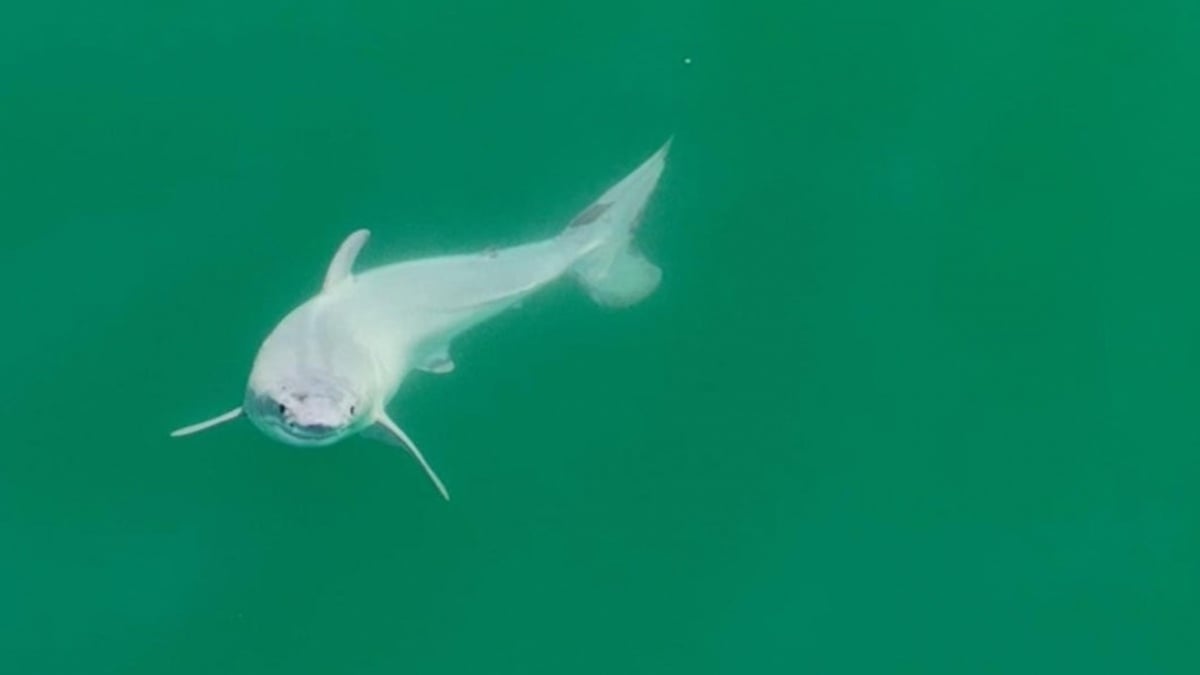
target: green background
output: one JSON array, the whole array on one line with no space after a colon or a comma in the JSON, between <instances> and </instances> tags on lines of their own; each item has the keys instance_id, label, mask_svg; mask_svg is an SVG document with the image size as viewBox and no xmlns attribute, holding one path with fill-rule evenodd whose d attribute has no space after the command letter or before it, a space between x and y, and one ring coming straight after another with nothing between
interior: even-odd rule
<instances>
[{"instance_id":1,"label":"green background","mask_svg":"<svg viewBox=\"0 0 1200 675\"><path fill-rule=\"evenodd\" d=\"M1196 425L1199 361L1200 6L1191 1L665 3L105 2L73 1L0 7L0 377L0 671L15 673L1200 673L1200 430ZM392 406L456 496L444 504L411 459L360 438L320 451L273 444L244 421L179 441L166 432L237 405L256 346L279 318L316 289L337 243L355 227L374 229L364 265L519 242L551 234L673 133L677 143L641 235L666 274L660 291L630 311L601 310L566 283L462 339L453 375L412 377Z\"/></svg>"}]
</instances>

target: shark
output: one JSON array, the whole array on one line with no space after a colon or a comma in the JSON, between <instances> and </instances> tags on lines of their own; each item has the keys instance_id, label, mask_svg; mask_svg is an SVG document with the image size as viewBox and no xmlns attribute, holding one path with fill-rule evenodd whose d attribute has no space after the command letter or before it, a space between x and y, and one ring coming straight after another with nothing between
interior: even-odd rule
<instances>
[{"instance_id":1,"label":"shark","mask_svg":"<svg viewBox=\"0 0 1200 675\"><path fill-rule=\"evenodd\" d=\"M450 352L455 339L470 329L520 304L524 299L564 277L574 279L597 304L608 307L627 307L647 298L660 284L662 271L639 251L634 238L664 168L671 140L579 213L556 236L526 244L474 253L400 261L355 273L355 261L371 234L364 228L349 234L334 254L319 292L288 313L266 337L255 356L241 405L213 418L172 431L171 437L188 436L244 416L270 438L295 446L327 446L359 433L402 447L415 459L444 499L450 494L415 442L389 414L386 409L412 371L445 374L456 368Z\"/></svg>"}]
</instances>

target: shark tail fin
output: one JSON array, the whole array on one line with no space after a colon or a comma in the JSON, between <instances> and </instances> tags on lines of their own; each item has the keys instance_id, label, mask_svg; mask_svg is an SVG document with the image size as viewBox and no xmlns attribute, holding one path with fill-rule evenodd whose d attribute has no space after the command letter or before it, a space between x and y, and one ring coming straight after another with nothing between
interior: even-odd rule
<instances>
[{"instance_id":1,"label":"shark tail fin","mask_svg":"<svg viewBox=\"0 0 1200 675\"><path fill-rule=\"evenodd\" d=\"M661 282L662 270L639 253L634 242L634 235L640 224L647 203L662 173L671 141L669 141L634 171L604 193L600 198L571 221L563 236L585 233L595 237L587 253L573 265L572 274L598 304L613 307L625 307L641 301L651 294Z\"/></svg>"},{"instance_id":2,"label":"shark tail fin","mask_svg":"<svg viewBox=\"0 0 1200 675\"><path fill-rule=\"evenodd\" d=\"M630 238L620 242L610 242L603 248L594 252L576 264L573 274L594 301L601 305L609 307L625 307L638 303L650 295L659 285L663 271L634 248Z\"/></svg>"}]
</instances>

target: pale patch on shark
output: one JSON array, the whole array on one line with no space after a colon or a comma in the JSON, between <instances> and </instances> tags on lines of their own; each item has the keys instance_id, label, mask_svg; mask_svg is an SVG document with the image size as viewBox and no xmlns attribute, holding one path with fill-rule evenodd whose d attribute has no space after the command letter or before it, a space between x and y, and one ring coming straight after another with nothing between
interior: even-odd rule
<instances>
[{"instance_id":1,"label":"pale patch on shark","mask_svg":"<svg viewBox=\"0 0 1200 675\"><path fill-rule=\"evenodd\" d=\"M524 298L565 275L575 278L595 301L605 306L629 306L647 297L659 284L662 271L637 252L632 236L665 165L669 142L572 220L558 236L533 243L471 255L456 255L396 263L353 274L354 262L370 235L366 229L353 232L340 246L329 265L321 291L287 315L264 341L255 359L242 405L210 420L178 429L171 436L187 436L245 415L264 433L287 444L325 447L359 431L405 448L417 461L445 499L449 492L409 436L387 414L386 407L409 372L416 369L438 374L451 372L455 366L449 351L452 341L466 330L518 304Z\"/></svg>"}]
</instances>

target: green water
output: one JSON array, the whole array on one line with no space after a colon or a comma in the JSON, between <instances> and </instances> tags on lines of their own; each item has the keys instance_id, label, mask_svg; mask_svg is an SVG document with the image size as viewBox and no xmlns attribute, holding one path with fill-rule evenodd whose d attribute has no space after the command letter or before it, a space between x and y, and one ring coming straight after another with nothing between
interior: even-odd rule
<instances>
[{"instance_id":1,"label":"green water","mask_svg":"<svg viewBox=\"0 0 1200 675\"><path fill-rule=\"evenodd\" d=\"M98 3L67 0L0 7L0 278L7 302L0 342L0 671L7 673L730 673L1200 673L1200 516L1196 373L1200 370L1200 234L1200 11L1194 2L608 3L402 2ZM552 233L673 133L677 143L641 235L665 273L662 289L636 309L603 311L566 283L461 340L451 376L414 376L390 409L423 447L456 498L447 505L403 452L358 438L320 452L274 444L243 421L179 441L166 432L237 405L254 351L277 319L315 290L337 243L355 227L373 228L365 265L525 241Z\"/></svg>"}]
</instances>

